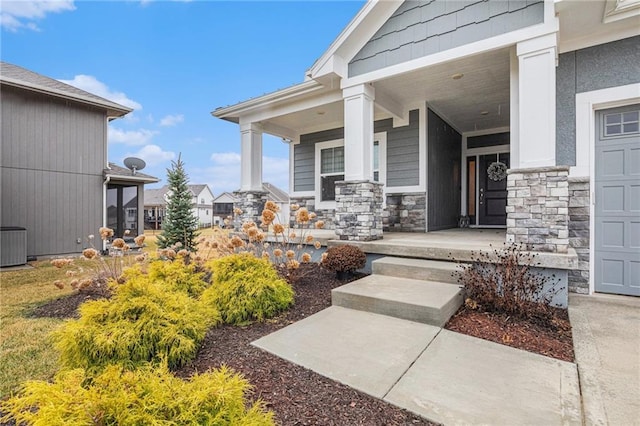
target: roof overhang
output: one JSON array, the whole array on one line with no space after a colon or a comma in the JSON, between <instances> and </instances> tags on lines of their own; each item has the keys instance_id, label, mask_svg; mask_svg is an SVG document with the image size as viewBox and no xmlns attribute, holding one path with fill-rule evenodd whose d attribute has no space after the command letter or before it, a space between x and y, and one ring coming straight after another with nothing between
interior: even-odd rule
<instances>
[{"instance_id":1,"label":"roof overhang","mask_svg":"<svg viewBox=\"0 0 640 426\"><path fill-rule=\"evenodd\" d=\"M80 95L72 95L56 89L32 83L25 82L20 80L5 76L0 76L0 82L1 84L17 88L73 101L98 108L106 110L108 118L116 118L121 117L133 111L133 109L108 101L103 102Z\"/></svg>"},{"instance_id":2,"label":"roof overhang","mask_svg":"<svg viewBox=\"0 0 640 426\"><path fill-rule=\"evenodd\" d=\"M125 176L118 174L112 174L105 171L104 177L109 179L110 182L133 183L143 183L147 184L156 183L160 181L160 179L154 177L148 176L139 176L133 175L129 176Z\"/></svg>"}]
</instances>

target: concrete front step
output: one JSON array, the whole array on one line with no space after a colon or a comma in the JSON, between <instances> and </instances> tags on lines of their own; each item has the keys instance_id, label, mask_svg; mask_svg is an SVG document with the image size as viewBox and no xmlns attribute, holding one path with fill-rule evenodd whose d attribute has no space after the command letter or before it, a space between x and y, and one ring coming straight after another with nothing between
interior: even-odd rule
<instances>
[{"instance_id":1,"label":"concrete front step","mask_svg":"<svg viewBox=\"0 0 640 426\"><path fill-rule=\"evenodd\" d=\"M446 283L457 284L457 277L453 274L462 269L461 265L453 262L418 259L394 257L386 257L372 261L372 270L374 274L430 281L436 281Z\"/></svg>"},{"instance_id":2,"label":"concrete front step","mask_svg":"<svg viewBox=\"0 0 640 426\"><path fill-rule=\"evenodd\" d=\"M332 305L389 316L393 317L442 327L462 304L464 299L463 290L459 286L440 282L419 280L381 275L371 275L332 290Z\"/></svg>"}]
</instances>

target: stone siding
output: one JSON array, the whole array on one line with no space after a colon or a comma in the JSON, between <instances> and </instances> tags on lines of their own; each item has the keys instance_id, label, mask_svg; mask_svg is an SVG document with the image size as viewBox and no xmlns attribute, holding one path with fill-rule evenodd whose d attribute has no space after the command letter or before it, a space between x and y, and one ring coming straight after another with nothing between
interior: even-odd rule
<instances>
[{"instance_id":1,"label":"stone siding","mask_svg":"<svg viewBox=\"0 0 640 426\"><path fill-rule=\"evenodd\" d=\"M318 221L324 221L324 229L335 229L335 209L315 209L315 199L314 195L309 197L291 197L290 200L291 204L296 204L302 207L306 207L308 211L316 213ZM295 211L291 210L290 212L289 223L291 225L295 223Z\"/></svg>"},{"instance_id":2,"label":"stone siding","mask_svg":"<svg viewBox=\"0 0 640 426\"><path fill-rule=\"evenodd\" d=\"M523 243L531 250L544 252L567 253L569 246L569 232L568 228L569 214L569 199L568 166L549 167L509 170L507 180L508 199L507 212L507 242Z\"/></svg>"},{"instance_id":3,"label":"stone siding","mask_svg":"<svg viewBox=\"0 0 640 426\"><path fill-rule=\"evenodd\" d=\"M239 230L241 227L243 222L248 221L253 221L257 224L260 225L261 214L264 209L265 204L267 200L267 192L259 191L238 191L234 193L236 200L234 204L234 208L238 208L242 210L243 213L239 215L234 214L233 225L235 230Z\"/></svg>"},{"instance_id":4,"label":"stone siding","mask_svg":"<svg viewBox=\"0 0 640 426\"><path fill-rule=\"evenodd\" d=\"M589 268L590 246L590 184L588 176L581 178L569 178L569 242L571 247L574 248L578 256L579 262L578 268L569 271L569 291L577 293L589 294Z\"/></svg>"},{"instance_id":5,"label":"stone siding","mask_svg":"<svg viewBox=\"0 0 640 426\"><path fill-rule=\"evenodd\" d=\"M410 232L425 232L426 228L426 193L411 193L409 194L388 194L386 197L386 208L383 212L383 227L384 231Z\"/></svg>"},{"instance_id":6,"label":"stone siding","mask_svg":"<svg viewBox=\"0 0 640 426\"><path fill-rule=\"evenodd\" d=\"M371 241L383 238L382 201L383 185L377 182L365 181L338 181L336 185L336 211L335 215L337 236L342 240L357 241Z\"/></svg>"}]
</instances>

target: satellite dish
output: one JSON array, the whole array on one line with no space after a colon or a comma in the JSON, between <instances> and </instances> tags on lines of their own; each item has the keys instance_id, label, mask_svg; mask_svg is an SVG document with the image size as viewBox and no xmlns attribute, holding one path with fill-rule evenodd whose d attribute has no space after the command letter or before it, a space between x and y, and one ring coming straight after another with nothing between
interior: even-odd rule
<instances>
[{"instance_id":1,"label":"satellite dish","mask_svg":"<svg viewBox=\"0 0 640 426\"><path fill-rule=\"evenodd\" d=\"M124 164L127 168L131 170L133 175L135 175L137 171L144 169L146 165L146 163L141 159L134 157L126 157L128 158L124 159Z\"/></svg>"}]
</instances>

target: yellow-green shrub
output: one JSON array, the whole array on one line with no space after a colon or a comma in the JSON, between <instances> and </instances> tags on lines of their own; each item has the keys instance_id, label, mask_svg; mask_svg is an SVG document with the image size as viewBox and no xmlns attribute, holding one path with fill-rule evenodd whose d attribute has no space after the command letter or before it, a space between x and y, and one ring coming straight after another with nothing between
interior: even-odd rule
<instances>
[{"instance_id":1,"label":"yellow-green shrub","mask_svg":"<svg viewBox=\"0 0 640 426\"><path fill-rule=\"evenodd\" d=\"M90 381L83 369L64 371L57 374L53 383L38 381L27 382L20 393L2 403L1 408L6 414L2 421L14 420L19 424L56 426L61 425L217 425L274 425L273 414L266 411L260 402L247 407L246 395L250 389L249 383L242 377L225 368L195 376L187 381L174 377L164 365L157 368L146 367L133 371L127 371L117 366L110 366Z\"/></svg>"},{"instance_id":2,"label":"yellow-green shrub","mask_svg":"<svg viewBox=\"0 0 640 426\"><path fill-rule=\"evenodd\" d=\"M267 260L259 259L248 253L240 253L213 260L207 264L213 271L213 284L203 292L202 299L204 303L213 305L219 310L224 322L230 324L244 324L255 320L260 321L272 317L292 304L294 295L292 288L287 282L279 277L272 264Z\"/></svg>"},{"instance_id":3,"label":"yellow-green shrub","mask_svg":"<svg viewBox=\"0 0 640 426\"><path fill-rule=\"evenodd\" d=\"M181 257L173 261L154 261L149 264L147 274L150 279L161 283L169 289L185 292L192 297L199 297L200 295L209 284L206 279L206 272L193 263L185 264Z\"/></svg>"},{"instance_id":4,"label":"yellow-green shrub","mask_svg":"<svg viewBox=\"0 0 640 426\"><path fill-rule=\"evenodd\" d=\"M132 368L147 361L157 362L164 357L171 368L179 366L195 357L200 343L203 339L209 327L220 323L220 316L214 306L204 304L189 297L186 293L168 290L161 283L153 281L143 275L135 275L129 277L125 284L117 287L112 299L87 302L80 307L80 318L68 322L52 335L61 354L61 364L67 368L83 368L95 373L107 364L118 363L128 368Z\"/></svg>"}]
</instances>

